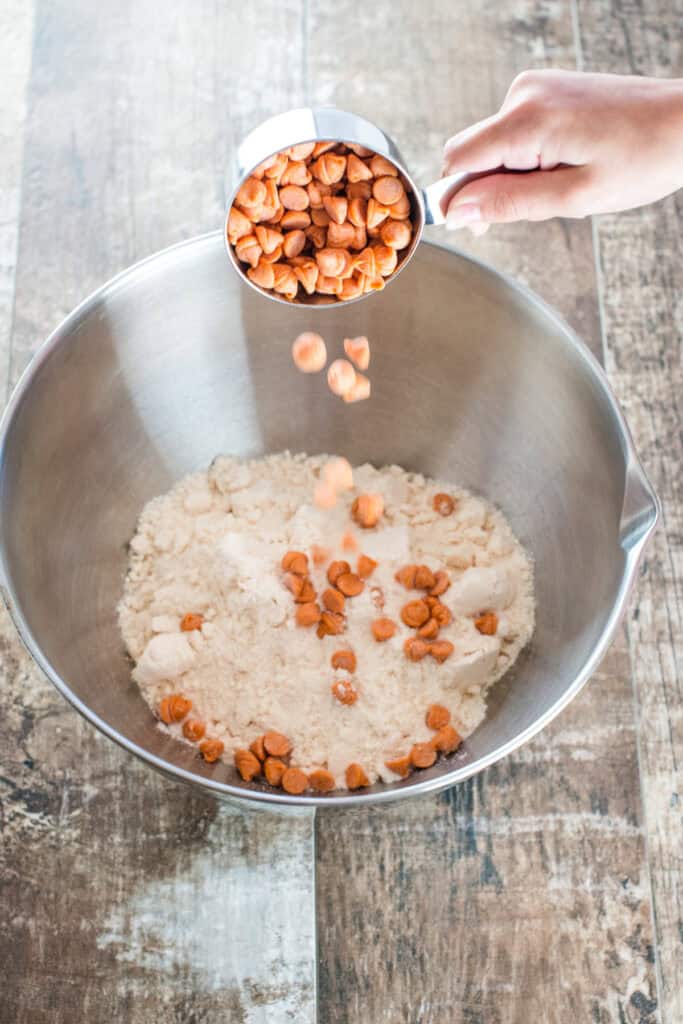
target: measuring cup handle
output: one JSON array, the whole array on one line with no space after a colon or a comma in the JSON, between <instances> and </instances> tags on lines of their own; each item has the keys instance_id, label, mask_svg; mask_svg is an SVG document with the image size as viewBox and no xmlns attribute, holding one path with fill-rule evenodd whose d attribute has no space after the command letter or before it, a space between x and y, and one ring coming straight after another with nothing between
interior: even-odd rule
<instances>
[{"instance_id":1,"label":"measuring cup handle","mask_svg":"<svg viewBox=\"0 0 683 1024\"><path fill-rule=\"evenodd\" d=\"M439 225L445 223L447 206L453 195L469 181L473 179L473 175L462 173L442 178L423 189L423 198L425 209L425 225Z\"/></svg>"}]
</instances>

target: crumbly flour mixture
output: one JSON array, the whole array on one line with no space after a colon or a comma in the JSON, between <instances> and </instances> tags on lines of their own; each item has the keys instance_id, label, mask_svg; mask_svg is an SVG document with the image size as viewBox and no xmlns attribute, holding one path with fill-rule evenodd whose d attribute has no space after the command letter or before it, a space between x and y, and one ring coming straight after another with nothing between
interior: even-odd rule
<instances>
[{"instance_id":1,"label":"crumbly flour mixture","mask_svg":"<svg viewBox=\"0 0 683 1024\"><path fill-rule=\"evenodd\" d=\"M333 773L337 787L345 787L345 768L352 762L362 765L370 781L398 779L384 764L434 735L424 722L430 704L444 705L458 733L466 738L484 719L486 689L512 665L534 629L532 565L501 513L478 497L442 481L429 480L395 466L377 469L365 464L354 471L354 490L344 494L335 509L317 509L311 498L326 458L283 453L249 461L219 456L207 472L192 474L144 508L131 546L130 568L118 613L124 642L135 663L133 676L153 711L164 697L178 692L192 701L192 715L206 723L206 737L222 740L226 762L267 730L278 730L293 742L291 761L306 772L322 767ZM318 593L326 589L325 568L333 557L354 563L361 552L379 563L361 595L346 600L347 627L343 635L318 638L315 628L297 627L292 595L284 585L280 561L287 550L310 552L314 544L330 550L324 566L311 566L311 578ZM401 608L417 595L395 580L395 572L410 562L449 572L451 586L441 599L454 616L439 636L455 645L453 653L442 665L429 656L415 663L404 655L404 643L414 632L401 621ZM352 676L330 666L332 652L352 647L358 661L352 678L359 698L348 707L331 694L332 682ZM363 491L382 494L386 510L377 528L361 530L348 514L354 497ZM381 615L397 622L396 634L386 642L375 641L370 625ZM496 634L482 635L473 622L485 609L497 613ZM455 499L455 512L443 517L432 506L434 495L445 491ZM182 633L179 620L190 611L204 617L201 629ZM343 538L352 529L359 550L343 549ZM159 726L182 738L181 725Z\"/></svg>"}]
</instances>

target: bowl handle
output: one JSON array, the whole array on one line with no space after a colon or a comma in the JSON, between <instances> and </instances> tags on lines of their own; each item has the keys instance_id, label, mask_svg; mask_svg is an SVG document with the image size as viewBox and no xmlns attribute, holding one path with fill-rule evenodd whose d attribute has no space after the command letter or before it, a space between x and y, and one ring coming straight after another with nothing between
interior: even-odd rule
<instances>
[{"instance_id":1,"label":"bowl handle","mask_svg":"<svg viewBox=\"0 0 683 1024\"><path fill-rule=\"evenodd\" d=\"M628 554L638 555L655 529L660 513L659 500L639 460L633 451L630 451L627 463L623 502L619 527L619 539L622 549Z\"/></svg>"}]
</instances>

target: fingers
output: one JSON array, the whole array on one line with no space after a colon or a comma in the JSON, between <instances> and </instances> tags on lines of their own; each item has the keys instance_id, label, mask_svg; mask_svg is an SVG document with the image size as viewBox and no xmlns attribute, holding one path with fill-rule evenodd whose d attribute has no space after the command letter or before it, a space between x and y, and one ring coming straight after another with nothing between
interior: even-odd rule
<instances>
[{"instance_id":1,"label":"fingers","mask_svg":"<svg viewBox=\"0 0 683 1024\"><path fill-rule=\"evenodd\" d=\"M539 166L539 156L541 148L537 122L524 108L505 113L499 113L468 128L449 139L444 148L444 175L467 172L474 173L493 170L500 167L521 170L528 170Z\"/></svg>"},{"instance_id":2,"label":"fingers","mask_svg":"<svg viewBox=\"0 0 683 1024\"><path fill-rule=\"evenodd\" d=\"M447 217L447 227L453 230L467 225L470 229L481 223L506 223L522 220L539 221L555 217L581 217L591 212L586 195L587 169L582 167L564 167L548 171L532 171L528 173L497 173L481 177L460 189L449 203Z\"/></svg>"}]
</instances>

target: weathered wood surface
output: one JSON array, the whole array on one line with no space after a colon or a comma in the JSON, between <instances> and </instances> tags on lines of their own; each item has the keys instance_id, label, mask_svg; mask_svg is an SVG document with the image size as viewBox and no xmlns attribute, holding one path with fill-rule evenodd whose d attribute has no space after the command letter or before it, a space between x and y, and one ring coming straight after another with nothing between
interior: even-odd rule
<instances>
[{"instance_id":1,"label":"weathered wood surface","mask_svg":"<svg viewBox=\"0 0 683 1024\"><path fill-rule=\"evenodd\" d=\"M636 720L650 872L654 901L662 1019L667 1022L683 1021L683 401L683 193L660 204L624 215L599 218L597 228L603 295L605 356L610 378L626 412L638 448L663 504L662 522L649 552L627 622L636 702ZM683 4L648 0L638 5L579 0L582 47L586 69L674 77L683 77Z\"/></svg>"},{"instance_id":2,"label":"weathered wood surface","mask_svg":"<svg viewBox=\"0 0 683 1024\"><path fill-rule=\"evenodd\" d=\"M320 1020L323 1024L562 1022L677 1024L683 1017L680 782L681 514L680 201L653 209L599 222L600 281L588 223L522 225L456 241L526 281L563 312L600 355L603 336L607 363L665 507L664 526L648 558L633 613L594 681L551 728L510 759L448 794L386 808L320 815L317 830ZM376 119L395 137L415 174L426 182L438 174L443 137L495 109L516 70L546 64L681 75L680 16L669 4L509 0L493 5L382 0L374 5L287 0L250 5L143 1L96 5L77 0L10 1L0 15L3 79L0 95L0 378L14 380L49 329L86 293L118 269L156 249L220 224L230 148L262 116L305 101L336 102ZM3 964L2 1023L82 1020L305 1023L313 1015L311 822L246 817L152 776L81 722L32 666L4 614L0 626L1 677L5 712L0 718L0 960Z\"/></svg>"},{"instance_id":3,"label":"weathered wood surface","mask_svg":"<svg viewBox=\"0 0 683 1024\"><path fill-rule=\"evenodd\" d=\"M529 1021L655 1021L657 1009L649 882L643 835L628 649L622 633L592 685L543 736L484 775L442 796L383 809L320 815L318 826L322 998L332 1023L464 1021L479 1024ZM376 8L344 4L342 35L330 4L316 5L309 24L309 85L314 99L345 103L378 119L399 142L409 165L425 183L438 174L442 141L447 135L497 109L514 74L528 66L577 66L575 22L570 4L518 3L450 7L429 2L404 8L400 28L377 46ZM474 243L466 232L456 242L515 274L556 305L600 355L599 308L590 222L552 222L493 230ZM340 80L333 48L343 51L348 74Z\"/></svg>"},{"instance_id":4,"label":"weathered wood surface","mask_svg":"<svg viewBox=\"0 0 683 1024\"><path fill-rule=\"evenodd\" d=\"M4 611L0 631L2 714L0 718L0 943L2 1024L67 1024L90 1021L276 1024L288 1020L312 1024L315 1018L313 820L246 815L157 777L98 735L64 702L28 660ZM33 33L30 8L21 0L8 11L10 50L16 54L12 96L5 95L5 60L0 101L6 103L0 129L14 143L10 162L0 161L7 224L0 224L4 276L12 281L20 194L22 198L10 371L13 381L49 330L81 298L127 264L180 239L216 227L223 215L224 177L232 141L226 127L232 116L237 134L259 117L259 99L247 86L251 73L268 80L272 101L281 106L301 98L300 30L284 4L227 5L218 19L213 4L191 3L169 17L167 5L158 2L103 4L37 0ZM12 305L0 298L0 338L6 339ZM26 20L25 59L12 38ZM32 51L33 68L26 95L24 84ZM3 344L0 366L6 367L9 347ZM293 55L290 63L280 59L284 47ZM17 131L26 104L25 132ZM261 39L261 17L271 25Z\"/></svg>"}]
</instances>

